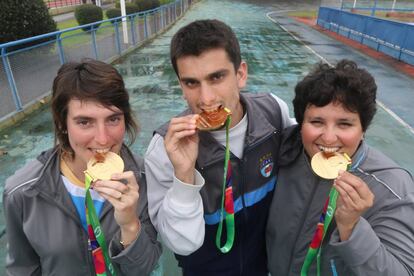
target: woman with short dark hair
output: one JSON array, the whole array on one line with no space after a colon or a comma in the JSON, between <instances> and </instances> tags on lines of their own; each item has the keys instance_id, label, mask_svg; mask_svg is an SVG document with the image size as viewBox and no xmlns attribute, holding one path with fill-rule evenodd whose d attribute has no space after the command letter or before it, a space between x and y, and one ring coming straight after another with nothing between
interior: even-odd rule
<instances>
[{"instance_id":1,"label":"woman with short dark hair","mask_svg":"<svg viewBox=\"0 0 414 276\"><path fill-rule=\"evenodd\" d=\"M267 224L267 239L268 267L272 275L358 275L362 276L377 275L414 275L414 183L411 175L383 154L368 146L364 141L364 135L376 111L376 85L373 77L366 70L359 68L353 61L343 60L332 67L327 64L320 64L301 81L296 85L293 103L295 115L298 125L285 131L279 160L281 165Z\"/></svg>"},{"instance_id":2,"label":"woman with short dark hair","mask_svg":"<svg viewBox=\"0 0 414 276\"><path fill-rule=\"evenodd\" d=\"M150 221L147 209L146 186L143 163L142 159L132 153L124 143L125 132L129 133L131 144L135 138L137 130L122 77L113 66L96 60L87 59L62 65L54 81L51 104L55 129L55 147L39 155L36 160L31 161L6 180L3 203L6 220L6 233L8 245L6 265L7 275L146 275L152 271L161 253L161 247L157 240L157 233Z\"/></svg>"}]
</instances>

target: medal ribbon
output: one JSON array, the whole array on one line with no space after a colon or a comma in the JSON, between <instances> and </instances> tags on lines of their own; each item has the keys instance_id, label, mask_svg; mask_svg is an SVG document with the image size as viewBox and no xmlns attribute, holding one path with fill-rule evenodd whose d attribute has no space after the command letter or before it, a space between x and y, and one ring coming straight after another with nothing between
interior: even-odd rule
<instances>
[{"instance_id":1,"label":"medal ribbon","mask_svg":"<svg viewBox=\"0 0 414 276\"><path fill-rule=\"evenodd\" d=\"M312 240L309 247L308 251L305 257L304 263L301 269L301 276L307 276L311 265L314 260L316 255L317 263L317 276L320 276L321 271L320 264L320 258L322 250L322 244L331 222L334 216L336 208L337 203L338 193L336 189L332 186L328 197L326 201L318 224ZM351 159L344 153L349 162L347 169L348 171L350 168L350 163Z\"/></svg>"},{"instance_id":2,"label":"medal ribbon","mask_svg":"<svg viewBox=\"0 0 414 276\"><path fill-rule=\"evenodd\" d=\"M232 171L230 159L229 134L229 130L231 122L231 116L227 116L226 123L226 144L225 155L224 170L222 190L221 210L220 215L220 220L216 235L216 245L219 250L223 253L228 253L231 249L233 245L235 233L234 214L234 203L233 199L232 178ZM226 229L227 235L225 244L221 247L221 239L223 227L223 223L224 211L225 213L225 219Z\"/></svg>"},{"instance_id":3,"label":"medal ribbon","mask_svg":"<svg viewBox=\"0 0 414 276\"><path fill-rule=\"evenodd\" d=\"M85 181L86 195L85 199L86 217L89 238L88 243L89 248L92 252L92 254L96 275L101 276L107 276L106 267L107 267L111 275L116 276L116 273L114 268L109 257L108 251L103 232L101 228L100 224L94 205L90 192L90 186L94 179L85 171Z\"/></svg>"}]
</instances>

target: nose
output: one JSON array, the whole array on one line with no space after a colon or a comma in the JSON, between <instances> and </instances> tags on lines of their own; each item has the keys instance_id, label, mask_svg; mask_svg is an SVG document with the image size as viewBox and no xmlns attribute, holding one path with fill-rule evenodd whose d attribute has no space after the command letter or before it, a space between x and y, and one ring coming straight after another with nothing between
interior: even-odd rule
<instances>
[{"instance_id":1,"label":"nose","mask_svg":"<svg viewBox=\"0 0 414 276\"><path fill-rule=\"evenodd\" d=\"M100 145L107 145L108 141L108 132L107 127L103 124L98 124L95 135L95 141Z\"/></svg>"},{"instance_id":2,"label":"nose","mask_svg":"<svg viewBox=\"0 0 414 276\"><path fill-rule=\"evenodd\" d=\"M321 137L325 145L332 145L338 140L336 132L334 128L332 127L326 127L323 132Z\"/></svg>"},{"instance_id":3,"label":"nose","mask_svg":"<svg viewBox=\"0 0 414 276\"><path fill-rule=\"evenodd\" d=\"M202 106L209 106L215 104L216 100L216 95L214 91L210 85L206 84L202 84L200 88L200 101Z\"/></svg>"}]
</instances>

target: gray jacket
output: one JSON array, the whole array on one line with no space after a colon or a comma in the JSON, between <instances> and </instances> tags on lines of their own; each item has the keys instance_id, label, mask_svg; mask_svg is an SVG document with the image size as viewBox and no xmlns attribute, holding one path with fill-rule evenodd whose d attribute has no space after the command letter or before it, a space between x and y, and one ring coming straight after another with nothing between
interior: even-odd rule
<instances>
[{"instance_id":1,"label":"gray jacket","mask_svg":"<svg viewBox=\"0 0 414 276\"><path fill-rule=\"evenodd\" d=\"M351 172L366 182L375 196L374 205L365 212L355 227L348 241L341 242L333 219L323 243L321 259L321 276L334 275L346 276L353 275L369 276L386 275L395 276L414 275L414 184L412 176L407 172L381 153L369 147L363 141L354 155ZM278 180L269 216L266 235L267 239L268 264L271 275L300 275L301 268L310 243L312 239L322 210L333 181L324 180L313 174L300 140L299 127L286 131L281 149L284 152L279 160L283 162L278 175ZM314 261L308 275L316 275L316 261Z\"/></svg>"},{"instance_id":2,"label":"gray jacket","mask_svg":"<svg viewBox=\"0 0 414 276\"><path fill-rule=\"evenodd\" d=\"M70 196L63 183L60 171L59 156L55 148L41 154L37 159L30 162L12 176L6 180L3 202L6 221L6 234L8 245L6 264L7 275L95 275L91 253L88 249L88 236L81 223ZM114 219L114 210L111 204L106 201L100 215L100 220L107 243L110 256L119 275L147 275L152 271L161 253L161 247L157 240L157 234L149 219L147 208L146 185L142 159L137 158L124 146L121 151L121 155L125 163L125 170L130 170L134 172L140 187L140 195L137 213L141 221L142 228L136 240L124 250L120 244L120 230Z\"/></svg>"}]
</instances>

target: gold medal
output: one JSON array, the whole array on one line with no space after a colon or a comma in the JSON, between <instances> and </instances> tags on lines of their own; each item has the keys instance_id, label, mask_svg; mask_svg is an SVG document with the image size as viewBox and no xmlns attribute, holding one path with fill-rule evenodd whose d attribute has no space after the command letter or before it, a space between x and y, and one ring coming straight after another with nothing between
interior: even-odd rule
<instances>
[{"instance_id":1,"label":"gold medal","mask_svg":"<svg viewBox=\"0 0 414 276\"><path fill-rule=\"evenodd\" d=\"M95 180L110 180L112 174L117 173L122 173L124 169L124 163L120 156L112 152L108 152L103 155L98 155L90 159L87 164L87 170L84 172L87 173Z\"/></svg>"},{"instance_id":2,"label":"gold medal","mask_svg":"<svg viewBox=\"0 0 414 276\"><path fill-rule=\"evenodd\" d=\"M347 165L351 164L351 160L345 152L344 154L338 153L328 153L318 152L312 157L311 162L311 166L313 170L316 174L322 178L327 179L334 179L338 176L339 170L343 170L343 171L347 170Z\"/></svg>"},{"instance_id":3,"label":"gold medal","mask_svg":"<svg viewBox=\"0 0 414 276\"><path fill-rule=\"evenodd\" d=\"M204 111L199 114L199 118L196 123L197 128L202 131L210 131L219 129L225 125L227 118L227 117L231 115L231 111L227 108L220 107L219 109L209 112Z\"/></svg>"}]
</instances>

